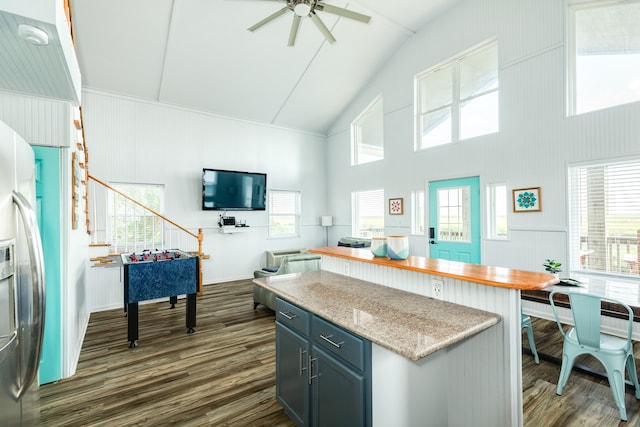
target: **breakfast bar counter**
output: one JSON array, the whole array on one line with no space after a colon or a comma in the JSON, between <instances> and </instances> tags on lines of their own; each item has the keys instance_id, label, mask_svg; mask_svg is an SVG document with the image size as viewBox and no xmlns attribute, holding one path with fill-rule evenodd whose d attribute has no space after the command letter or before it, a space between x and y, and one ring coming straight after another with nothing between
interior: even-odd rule
<instances>
[{"instance_id":1,"label":"breakfast bar counter","mask_svg":"<svg viewBox=\"0 0 640 427\"><path fill-rule=\"evenodd\" d=\"M559 280L550 274L483 265L472 264L461 262L414 256L410 256L405 260L391 260L385 257L376 257L368 250L337 246L339 247L326 247L310 249L309 252L382 266L463 280L486 285L521 290L540 290L557 283Z\"/></svg>"}]
</instances>

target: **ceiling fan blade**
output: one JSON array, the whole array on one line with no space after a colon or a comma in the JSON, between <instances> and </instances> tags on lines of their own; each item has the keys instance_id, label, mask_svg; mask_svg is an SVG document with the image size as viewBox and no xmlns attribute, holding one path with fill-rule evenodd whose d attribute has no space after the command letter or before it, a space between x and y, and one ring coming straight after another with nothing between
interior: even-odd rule
<instances>
[{"instance_id":1,"label":"ceiling fan blade","mask_svg":"<svg viewBox=\"0 0 640 427\"><path fill-rule=\"evenodd\" d=\"M294 46L298 31L301 19L302 18L298 15L294 13L293 15L293 19L291 28L288 42L288 46Z\"/></svg>"},{"instance_id":2,"label":"ceiling fan blade","mask_svg":"<svg viewBox=\"0 0 640 427\"><path fill-rule=\"evenodd\" d=\"M252 32L273 20L286 13L290 10L288 6L287 6L270 15L252 26L247 29Z\"/></svg>"},{"instance_id":3,"label":"ceiling fan blade","mask_svg":"<svg viewBox=\"0 0 640 427\"><path fill-rule=\"evenodd\" d=\"M314 9L319 10L334 14L366 23L369 23L371 17L363 14L346 9L339 7L327 4L320 2L319 1Z\"/></svg>"},{"instance_id":4,"label":"ceiling fan blade","mask_svg":"<svg viewBox=\"0 0 640 427\"><path fill-rule=\"evenodd\" d=\"M328 42L332 43L336 41L336 40L333 36L329 30L321 20L316 14L316 13L312 11L309 15L309 16L316 26L321 33L322 33Z\"/></svg>"}]
</instances>

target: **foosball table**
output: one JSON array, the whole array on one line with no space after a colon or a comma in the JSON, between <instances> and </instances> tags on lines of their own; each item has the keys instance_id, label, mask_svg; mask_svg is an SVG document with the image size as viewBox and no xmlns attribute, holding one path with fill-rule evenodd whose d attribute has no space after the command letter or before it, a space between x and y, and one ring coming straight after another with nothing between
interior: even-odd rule
<instances>
[{"instance_id":1,"label":"foosball table","mask_svg":"<svg viewBox=\"0 0 640 427\"><path fill-rule=\"evenodd\" d=\"M186 295L186 326L188 335L195 332L196 318L196 297L198 288L199 270L199 257L180 250L176 250L134 252L121 255L124 272L124 301L128 319L128 339L130 348L136 347L138 338L138 302L169 297L172 309L176 306L178 295Z\"/></svg>"}]
</instances>

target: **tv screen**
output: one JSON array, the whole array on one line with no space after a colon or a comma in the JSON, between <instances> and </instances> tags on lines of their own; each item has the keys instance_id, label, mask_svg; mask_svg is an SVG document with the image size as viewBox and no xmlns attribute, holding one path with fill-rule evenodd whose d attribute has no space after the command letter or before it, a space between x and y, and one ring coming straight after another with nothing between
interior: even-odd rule
<instances>
[{"instance_id":1,"label":"tv screen","mask_svg":"<svg viewBox=\"0 0 640 427\"><path fill-rule=\"evenodd\" d=\"M202 210L265 210L266 198L266 174L212 169L203 169L202 178Z\"/></svg>"}]
</instances>

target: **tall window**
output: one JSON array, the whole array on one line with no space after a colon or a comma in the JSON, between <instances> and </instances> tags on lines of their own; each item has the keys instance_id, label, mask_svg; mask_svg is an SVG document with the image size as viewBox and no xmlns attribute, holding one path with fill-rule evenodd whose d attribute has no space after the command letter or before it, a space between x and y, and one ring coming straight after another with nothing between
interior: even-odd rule
<instances>
[{"instance_id":1,"label":"tall window","mask_svg":"<svg viewBox=\"0 0 640 427\"><path fill-rule=\"evenodd\" d=\"M416 150L423 149L491 133L499 132L499 91L498 68L498 43L492 42L456 58L451 61L416 76Z\"/></svg>"},{"instance_id":2,"label":"tall window","mask_svg":"<svg viewBox=\"0 0 640 427\"><path fill-rule=\"evenodd\" d=\"M108 209L107 207L109 233L114 249L119 252L128 252L163 247L164 241L164 232L161 219L145 209L128 200L119 194L109 191L108 196ZM162 214L164 209L164 185L154 184L111 183L113 187L147 207L158 213Z\"/></svg>"},{"instance_id":3,"label":"tall window","mask_svg":"<svg viewBox=\"0 0 640 427\"><path fill-rule=\"evenodd\" d=\"M502 183L492 184L487 187L488 213L488 236L492 239L505 239L508 237L507 214L507 189L506 185Z\"/></svg>"},{"instance_id":4,"label":"tall window","mask_svg":"<svg viewBox=\"0 0 640 427\"><path fill-rule=\"evenodd\" d=\"M424 191L412 191L412 234L419 235L425 235L425 216L424 195Z\"/></svg>"},{"instance_id":5,"label":"tall window","mask_svg":"<svg viewBox=\"0 0 640 427\"><path fill-rule=\"evenodd\" d=\"M569 168L570 200L570 244L572 269L638 276L638 253L640 234L640 159L629 161L594 164Z\"/></svg>"},{"instance_id":6,"label":"tall window","mask_svg":"<svg viewBox=\"0 0 640 427\"><path fill-rule=\"evenodd\" d=\"M383 99L379 95L352 124L352 165L357 165L384 159L384 132Z\"/></svg>"},{"instance_id":7,"label":"tall window","mask_svg":"<svg viewBox=\"0 0 640 427\"><path fill-rule=\"evenodd\" d=\"M571 73L569 110L573 115L640 100L640 0L628 0L626 1L602 1L577 4L570 8L570 48L569 61Z\"/></svg>"},{"instance_id":8,"label":"tall window","mask_svg":"<svg viewBox=\"0 0 640 427\"><path fill-rule=\"evenodd\" d=\"M384 189L377 190L357 192L352 193L353 225L353 232L354 236L367 238L380 236L384 236L384 214L385 210L384 195Z\"/></svg>"},{"instance_id":9,"label":"tall window","mask_svg":"<svg viewBox=\"0 0 640 427\"><path fill-rule=\"evenodd\" d=\"M293 191L269 190L269 237L292 237L299 236L300 208L300 192Z\"/></svg>"}]
</instances>

